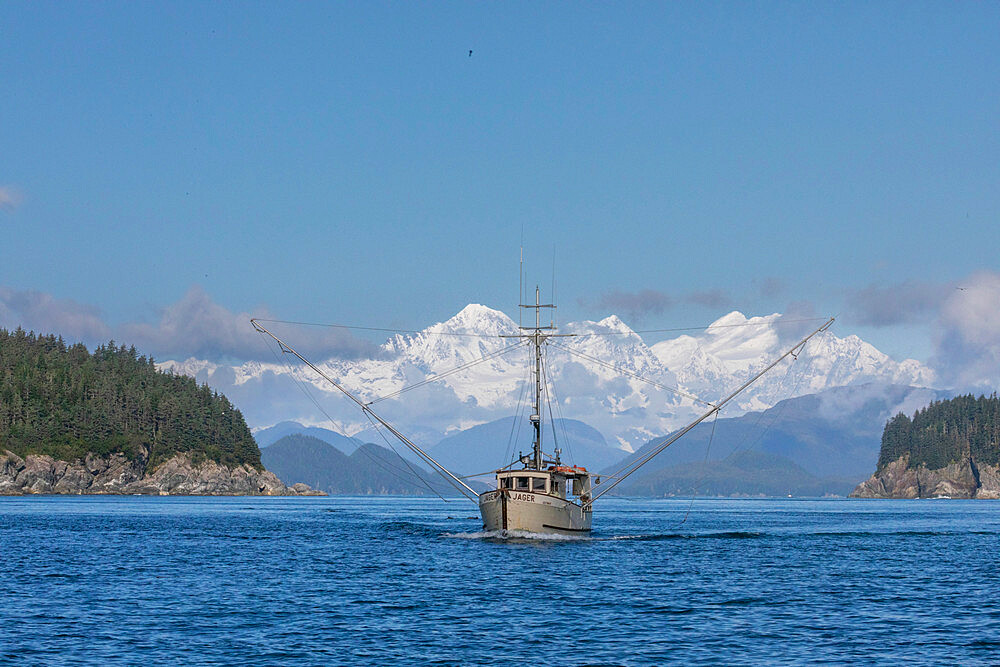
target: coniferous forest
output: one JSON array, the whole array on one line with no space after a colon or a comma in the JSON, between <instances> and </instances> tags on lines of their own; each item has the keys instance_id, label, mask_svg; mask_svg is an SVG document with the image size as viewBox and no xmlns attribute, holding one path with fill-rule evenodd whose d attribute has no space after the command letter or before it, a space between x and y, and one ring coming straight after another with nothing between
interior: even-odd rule
<instances>
[{"instance_id":1,"label":"coniferous forest","mask_svg":"<svg viewBox=\"0 0 1000 667\"><path fill-rule=\"evenodd\" d=\"M210 459L230 467L247 464L261 470L260 452L241 414L226 398L190 377L157 371L152 358L139 355L135 348L109 342L90 353L83 343L67 345L60 336L28 334L19 328L12 332L0 328L0 452L6 449L20 455L47 454L58 460L71 461L92 453L104 456L118 451L131 459L147 456L151 468L181 453L188 453L195 463Z\"/></svg>"},{"instance_id":2,"label":"coniferous forest","mask_svg":"<svg viewBox=\"0 0 1000 667\"><path fill-rule=\"evenodd\" d=\"M909 455L908 467L917 468L922 464L932 471L956 462L970 458L978 464L1000 465L1000 400L995 393L989 397L983 396L976 398L971 394L935 402L916 412L912 418L900 413L888 422L883 433L878 470L905 455Z\"/></svg>"}]
</instances>

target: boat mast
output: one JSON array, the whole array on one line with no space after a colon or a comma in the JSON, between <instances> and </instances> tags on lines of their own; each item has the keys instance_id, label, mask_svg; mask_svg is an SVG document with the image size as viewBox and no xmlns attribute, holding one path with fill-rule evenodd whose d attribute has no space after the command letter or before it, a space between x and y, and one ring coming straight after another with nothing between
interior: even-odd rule
<instances>
[{"instance_id":1,"label":"boat mast","mask_svg":"<svg viewBox=\"0 0 1000 667\"><path fill-rule=\"evenodd\" d=\"M534 332L531 337L534 346L535 358L535 380L534 409L531 419L535 433L533 447L533 468L540 471L543 466L541 441L542 437L541 414L541 346L543 339L540 329L540 290L536 285L536 302L535 306L536 320Z\"/></svg>"},{"instance_id":2,"label":"boat mast","mask_svg":"<svg viewBox=\"0 0 1000 667\"><path fill-rule=\"evenodd\" d=\"M544 457L542 451L542 425L541 421L542 409L542 358L541 347L546 340L551 337L567 337L575 334L554 334L555 329L554 318L550 321L550 326L541 326L540 310L544 308L553 309L557 307L553 304L542 304L540 298L540 289L536 284L536 298L534 304L519 303L519 308L535 310L535 326L520 326L521 333L513 335L501 335L502 338L515 337L529 340L534 348L534 392L533 413L530 418L534 432L533 448L529 463L524 463L528 469L540 470L544 468Z\"/></svg>"}]
</instances>

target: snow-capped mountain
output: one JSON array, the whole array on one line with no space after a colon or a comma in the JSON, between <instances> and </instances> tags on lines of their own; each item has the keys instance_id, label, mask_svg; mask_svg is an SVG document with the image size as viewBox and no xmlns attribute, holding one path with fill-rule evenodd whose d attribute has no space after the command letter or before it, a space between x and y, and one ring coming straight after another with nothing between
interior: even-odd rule
<instances>
[{"instance_id":1,"label":"snow-capped mountain","mask_svg":"<svg viewBox=\"0 0 1000 667\"><path fill-rule=\"evenodd\" d=\"M713 323L699 336L683 336L652 345L652 351L666 367L675 370L678 382L695 394L713 400L719 398L785 351L819 322L784 321L780 314L749 318L738 312L732 312ZM912 359L898 363L855 335L839 338L828 330L811 339L795 362L771 372L735 400L743 411L765 409L786 398L815 393L828 388L873 382L931 387L934 378L931 370Z\"/></svg>"},{"instance_id":2,"label":"snow-capped mountain","mask_svg":"<svg viewBox=\"0 0 1000 667\"><path fill-rule=\"evenodd\" d=\"M610 443L628 451L685 423L705 408L695 398L711 402L725 396L818 324L783 320L779 314L749 318L735 311L717 320L700 335L686 335L649 346L617 316L565 325L559 332L570 336L550 339L545 348L550 396L546 410L558 418L577 419L598 429ZM518 333L518 325L502 312L473 303L450 319L415 334L393 336L383 344L376 358L355 360L329 359L316 365L364 400L403 431L437 437L513 414L526 414L530 348L509 337ZM372 427L356 406L302 365L253 361L233 367L191 359L161 363L161 368L192 375L227 394L242 409L252 426L262 427L288 419L325 426L332 425L310 399L316 399L339 431L351 436ZM838 337L829 331L814 337L798 357L766 375L723 412L727 418L772 406L778 401L832 387L873 382L928 386L934 381L930 370L913 360L896 362L856 336ZM396 394L402 390L435 377L436 381Z\"/></svg>"}]
</instances>

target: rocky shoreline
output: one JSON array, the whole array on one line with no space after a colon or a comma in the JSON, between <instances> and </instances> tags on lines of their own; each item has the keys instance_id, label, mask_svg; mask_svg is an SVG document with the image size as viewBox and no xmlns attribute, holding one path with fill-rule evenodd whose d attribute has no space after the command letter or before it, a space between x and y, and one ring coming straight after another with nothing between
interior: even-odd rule
<instances>
[{"instance_id":1,"label":"rocky shoreline","mask_svg":"<svg viewBox=\"0 0 1000 667\"><path fill-rule=\"evenodd\" d=\"M273 473L246 465L230 468L209 460L195 465L187 455L176 456L149 471L144 457L131 460L119 453L104 457L88 454L85 458L70 462L57 460L48 455L29 455L24 458L5 450L0 456L0 495L54 494L171 495L261 495L272 496L327 495L300 483L288 487Z\"/></svg>"},{"instance_id":2,"label":"rocky shoreline","mask_svg":"<svg viewBox=\"0 0 1000 667\"><path fill-rule=\"evenodd\" d=\"M849 497L856 498L872 498L903 499L944 497L966 499L1000 499L1000 466L978 465L970 458L939 469L931 470L922 465L916 468L909 467L909 456L903 456L889 464L855 488Z\"/></svg>"}]
</instances>

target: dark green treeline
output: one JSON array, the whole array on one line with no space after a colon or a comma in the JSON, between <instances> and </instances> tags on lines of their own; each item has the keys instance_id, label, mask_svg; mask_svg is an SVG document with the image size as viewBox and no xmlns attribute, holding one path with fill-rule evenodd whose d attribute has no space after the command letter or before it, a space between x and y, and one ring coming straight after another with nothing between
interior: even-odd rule
<instances>
[{"instance_id":1,"label":"dark green treeline","mask_svg":"<svg viewBox=\"0 0 1000 667\"><path fill-rule=\"evenodd\" d=\"M83 344L66 345L60 336L27 334L20 328L12 332L0 328L0 453L6 448L19 455L46 454L61 460L75 460L90 452L100 455L121 452L133 460L147 451L151 468L179 453L188 453L194 461L213 460L230 467L245 464L261 469L259 450L240 412L224 397L189 377L157 371L152 358L139 355L134 347L116 346L113 341L90 352Z\"/></svg>"},{"instance_id":2,"label":"dark green treeline","mask_svg":"<svg viewBox=\"0 0 1000 667\"><path fill-rule=\"evenodd\" d=\"M884 429L878 466L879 470L904 455L909 455L909 467L916 468L923 464L929 469L938 469L959 461L971 458L976 464L1000 465L1000 400L995 393L989 397L968 395L935 402L915 413L912 419L901 413L890 420Z\"/></svg>"}]
</instances>

